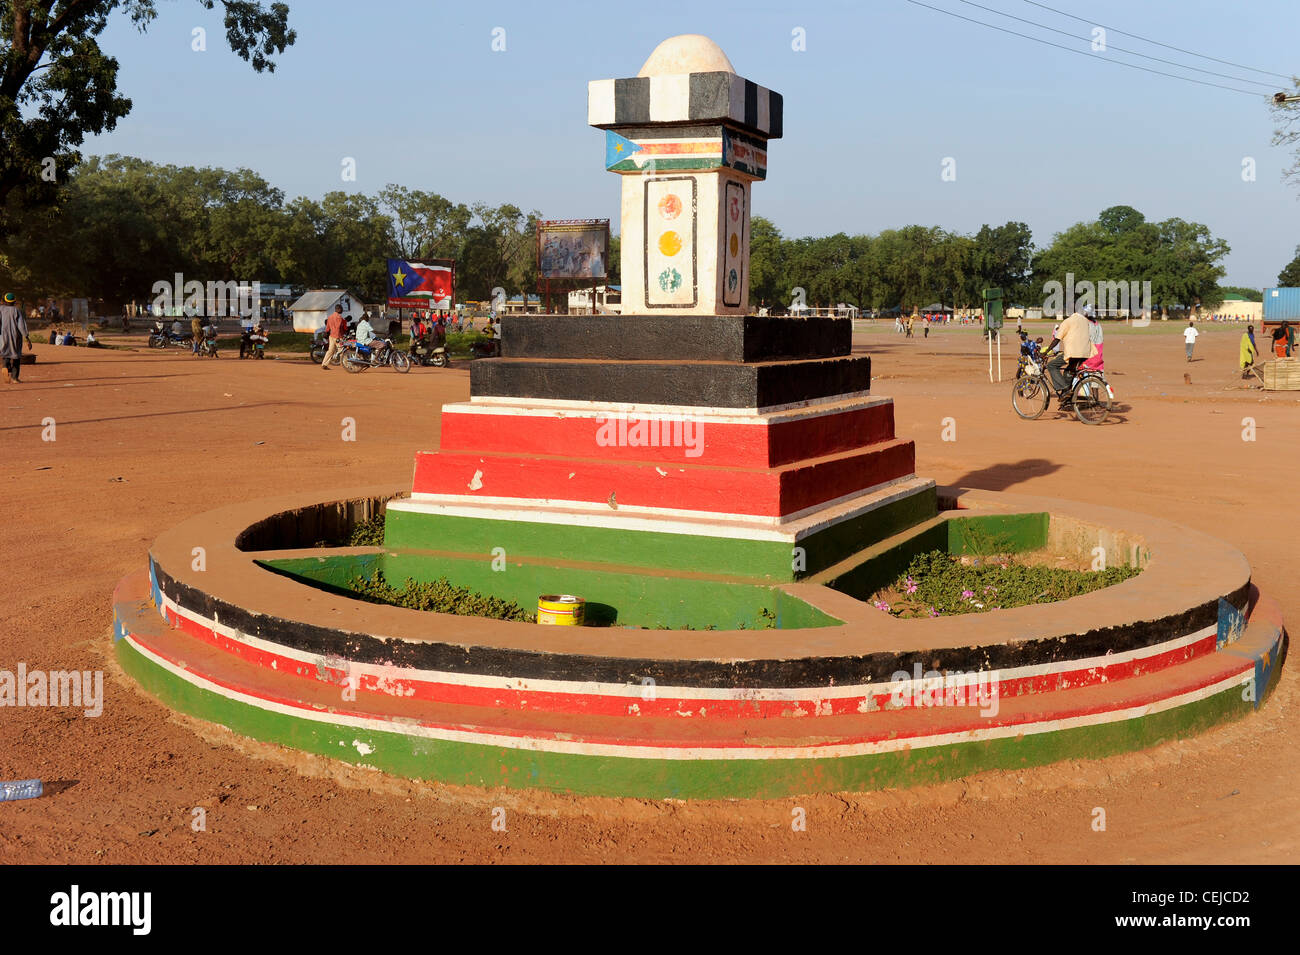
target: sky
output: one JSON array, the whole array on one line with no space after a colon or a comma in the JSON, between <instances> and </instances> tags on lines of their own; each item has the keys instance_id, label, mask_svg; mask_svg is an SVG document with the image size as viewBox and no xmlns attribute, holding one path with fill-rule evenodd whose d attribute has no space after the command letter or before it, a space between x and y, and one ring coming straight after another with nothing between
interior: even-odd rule
<instances>
[{"instance_id":1,"label":"sky","mask_svg":"<svg viewBox=\"0 0 1300 955\"><path fill-rule=\"evenodd\" d=\"M870 233L917 223L972 234L984 223L1027 222L1041 248L1059 231L1117 204L1132 205L1153 221L1174 217L1204 223L1231 247L1224 284L1269 287L1300 246L1300 185L1280 181L1292 152L1269 144L1276 124L1265 97L1291 85L1281 77L1217 63L1209 57L1288 76L1300 71L1300 4L1293 0L1041 0L1083 23L1019 0L926 0L933 7L1061 44L1077 53L996 31L902 0L755 0L751 4L669 0L639 3L288 0L297 40L270 73L257 74L226 47L219 9L207 12L196 0L159 0L158 18L142 36L120 15L101 38L101 46L120 60L119 87L135 107L114 131L87 140L83 154L124 153L163 163L252 168L291 197L340 189L374 194L388 182L436 192L458 202L511 203L549 218L611 218L618 232L619 182L604 170L604 133L586 125L586 82L635 75L659 41L680 33L702 33L717 41L741 75L784 95L785 136L768 144L768 178L753 187L753 213L771 219L786 236ZM1253 92L1257 97L1117 66L1116 59ZM1115 46L1238 78L1228 79L1119 53ZM997 15L991 9L1064 30L1076 40ZM1093 24L1106 28L1106 51L1092 54ZM1191 55L1120 35L1116 29L1191 51ZM343 180L345 159L355 160L355 180ZM195 50L195 29L206 30L206 50ZM1253 160L1254 180L1242 177L1245 160Z\"/></svg>"}]
</instances>

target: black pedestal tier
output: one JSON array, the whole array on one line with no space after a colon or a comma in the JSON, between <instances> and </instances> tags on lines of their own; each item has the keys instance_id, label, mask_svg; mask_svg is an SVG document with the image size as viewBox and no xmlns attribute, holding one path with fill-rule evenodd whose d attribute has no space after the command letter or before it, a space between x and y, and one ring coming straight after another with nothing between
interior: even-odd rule
<instances>
[{"instance_id":1,"label":"black pedestal tier","mask_svg":"<svg viewBox=\"0 0 1300 955\"><path fill-rule=\"evenodd\" d=\"M520 315L503 318L503 357L620 360L684 360L746 362L839 357L851 352L851 320L844 318L787 318L748 316L620 316Z\"/></svg>"},{"instance_id":2,"label":"black pedestal tier","mask_svg":"<svg viewBox=\"0 0 1300 955\"><path fill-rule=\"evenodd\" d=\"M480 397L752 409L769 408L870 391L870 358L851 355L851 320L836 318L784 318L749 316L580 316L526 315L503 318L502 358L476 361L471 367L471 394Z\"/></svg>"},{"instance_id":3,"label":"black pedestal tier","mask_svg":"<svg viewBox=\"0 0 1300 955\"><path fill-rule=\"evenodd\" d=\"M762 409L870 391L870 357L860 356L809 360L758 363L671 361L590 361L550 359L484 359L471 364L471 393L475 398L487 396L529 399L745 409Z\"/></svg>"}]
</instances>

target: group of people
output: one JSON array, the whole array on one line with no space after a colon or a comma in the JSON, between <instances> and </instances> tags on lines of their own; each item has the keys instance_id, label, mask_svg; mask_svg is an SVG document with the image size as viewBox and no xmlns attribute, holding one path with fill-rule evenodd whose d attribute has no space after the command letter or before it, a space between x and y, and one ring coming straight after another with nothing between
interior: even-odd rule
<instances>
[{"instance_id":1,"label":"group of people","mask_svg":"<svg viewBox=\"0 0 1300 955\"><path fill-rule=\"evenodd\" d=\"M1270 346L1272 356L1278 358L1297 357L1296 328L1289 322L1283 322L1272 331ZM1255 339L1254 326L1250 324L1240 340L1239 351L1239 361L1242 377L1246 379L1252 372L1254 365L1259 359L1260 351Z\"/></svg>"},{"instance_id":2,"label":"group of people","mask_svg":"<svg viewBox=\"0 0 1300 955\"><path fill-rule=\"evenodd\" d=\"M926 313L922 315L913 314L905 317L900 313L895 319L895 332L909 338L914 337L914 327L918 317L922 324L923 337L927 338L931 324L946 324L951 320L951 316L941 313Z\"/></svg>"},{"instance_id":3,"label":"group of people","mask_svg":"<svg viewBox=\"0 0 1300 955\"><path fill-rule=\"evenodd\" d=\"M350 335L360 345L368 348L374 346L377 341L380 348L389 347L389 341L379 338L371 321L372 315L366 311L354 327L349 319L343 315L341 305L336 304L333 310L326 319L323 331L328 337L328 346L321 363L322 368L328 370L336 356L342 352L344 340ZM394 319L389 322L388 332L390 340L400 333L400 321Z\"/></svg>"}]
</instances>

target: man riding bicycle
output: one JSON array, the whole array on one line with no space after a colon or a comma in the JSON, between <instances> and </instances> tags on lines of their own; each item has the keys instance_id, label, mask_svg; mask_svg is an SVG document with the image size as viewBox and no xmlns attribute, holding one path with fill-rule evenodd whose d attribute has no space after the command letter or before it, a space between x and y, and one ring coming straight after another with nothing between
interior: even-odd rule
<instances>
[{"instance_id":1,"label":"man riding bicycle","mask_svg":"<svg viewBox=\"0 0 1300 955\"><path fill-rule=\"evenodd\" d=\"M1089 318L1093 310L1091 305L1085 305L1082 312L1076 311L1061 323L1054 338L1046 350L1050 352L1060 344L1060 352L1047 363L1046 369L1054 389L1059 392L1069 388L1081 364L1088 359L1092 349Z\"/></svg>"}]
</instances>

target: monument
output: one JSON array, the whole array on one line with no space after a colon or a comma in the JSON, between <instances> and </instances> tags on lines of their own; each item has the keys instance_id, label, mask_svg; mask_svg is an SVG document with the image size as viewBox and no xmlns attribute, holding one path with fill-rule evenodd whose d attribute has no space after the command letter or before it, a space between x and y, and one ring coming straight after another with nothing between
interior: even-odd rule
<instances>
[{"instance_id":1,"label":"monument","mask_svg":"<svg viewBox=\"0 0 1300 955\"><path fill-rule=\"evenodd\" d=\"M588 89L589 122L606 130L606 168L621 176L624 316L506 315L500 356L470 365L470 399L443 407L439 449L416 451L412 486L340 490L237 504L189 519L154 542L147 570L124 579L115 597L115 640L122 667L167 704L248 735L390 772L447 782L646 797L754 797L919 784L987 770L1120 752L1188 734L1259 707L1277 681L1287 641L1277 606L1254 587L1245 557L1217 539L1138 514L1003 493L941 488L914 473L914 443L895 434L892 399L871 393L871 357L853 354L849 319L759 317L748 313L749 189L766 174L766 144L782 135L782 97L740 76L712 40L691 35L662 42L634 78L595 81ZM921 552L971 553L994 536L1006 551L1103 552L1142 571L1123 583L1068 600L940 619L898 620L866 600ZM448 582L529 607L544 593L585 596L587 627L560 627L421 611L359 600L355 582L381 571L389 581ZM386 520L382 547L321 546L381 513Z\"/></svg>"}]
</instances>

